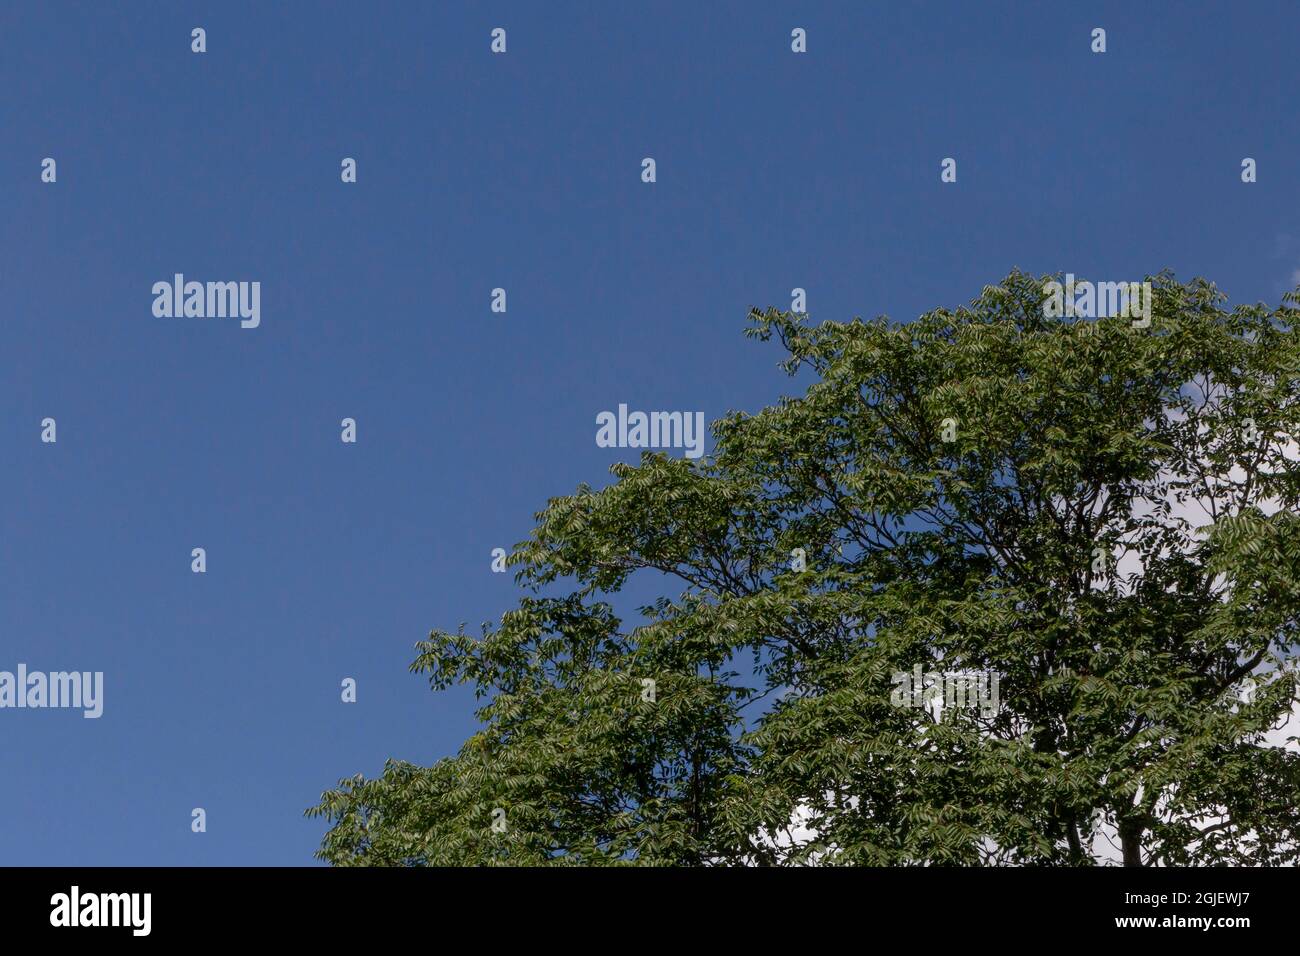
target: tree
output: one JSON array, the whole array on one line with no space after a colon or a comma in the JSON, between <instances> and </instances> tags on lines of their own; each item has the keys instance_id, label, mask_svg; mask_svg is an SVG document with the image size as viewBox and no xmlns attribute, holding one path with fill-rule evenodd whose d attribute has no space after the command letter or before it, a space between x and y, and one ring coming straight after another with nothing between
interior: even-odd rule
<instances>
[{"instance_id":1,"label":"tree","mask_svg":"<svg viewBox=\"0 0 1300 956\"><path fill-rule=\"evenodd\" d=\"M1300 754L1260 743L1287 718L1298 696L1292 662L1300 619L1300 466L1300 342L1290 304L1226 308L1212 283L1152 276L1152 320L1048 318L1042 280L1016 271L963 309L933 311L912 322L809 323L789 313L752 311L750 335L785 346L784 370L810 380L805 392L752 415L733 413L713 426L714 454L702 463L653 454L613 467L614 483L551 500L509 559L527 596L482 636L433 631L411 666L437 689L470 682L483 700L480 729L456 755L427 768L390 760L379 779L347 778L308 812L332 823L317 856L337 865L605 863L684 864L1096 864L1110 835L1125 865L1294 863L1300 855ZM923 707L912 706L898 683L918 671L997 675L1000 706L988 713L919 686ZM613 606L629 578L658 571L671 590L627 625Z\"/></svg>"}]
</instances>

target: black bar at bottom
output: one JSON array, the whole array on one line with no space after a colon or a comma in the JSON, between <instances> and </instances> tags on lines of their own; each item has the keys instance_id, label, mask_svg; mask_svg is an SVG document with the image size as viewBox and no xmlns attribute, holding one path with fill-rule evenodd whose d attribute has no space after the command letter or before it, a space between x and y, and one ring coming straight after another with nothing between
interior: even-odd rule
<instances>
[{"instance_id":1,"label":"black bar at bottom","mask_svg":"<svg viewBox=\"0 0 1300 956\"><path fill-rule=\"evenodd\" d=\"M296 943L401 940L413 933L435 946L496 943L509 938L558 941L569 932L603 946L633 937L668 941L706 932L744 937L786 932L801 936L843 929L861 932L891 927L929 941L993 931L1011 936L1052 931L1064 939L1174 932L1230 942L1242 933L1289 928L1300 879L1295 869L847 869L483 869L463 870L333 869L321 868L0 868L0 925L8 942L34 937L74 937L80 944L151 939L172 942L283 941Z\"/></svg>"}]
</instances>

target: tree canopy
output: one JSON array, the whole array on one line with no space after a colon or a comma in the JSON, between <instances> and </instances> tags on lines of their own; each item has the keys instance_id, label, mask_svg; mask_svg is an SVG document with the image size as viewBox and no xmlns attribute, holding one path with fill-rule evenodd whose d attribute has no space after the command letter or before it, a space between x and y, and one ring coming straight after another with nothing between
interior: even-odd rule
<instances>
[{"instance_id":1,"label":"tree canopy","mask_svg":"<svg viewBox=\"0 0 1300 956\"><path fill-rule=\"evenodd\" d=\"M1132 865L1295 863L1300 855L1300 753L1264 743L1298 700L1293 660L1300 620L1300 344L1292 301L1231 307L1211 282L1152 276L1152 321L1048 317L1041 278L1015 272L963 308L934 310L912 321L820 322L777 310L752 311L749 335L784 347L783 368L808 387L754 414L735 412L712 424L712 455L697 462L653 452L612 468L613 483L551 499L509 558L524 596L484 633L433 631L411 665L436 690L467 683L481 696L480 728L456 754L427 767L390 759L379 778L346 778L307 813L330 822L318 856L335 865L589 864L1097 864L1113 840L1116 860ZM897 680L918 670L997 674L997 708L899 706ZM665 592L650 606L620 612L620 592L633 576L647 575Z\"/></svg>"}]
</instances>

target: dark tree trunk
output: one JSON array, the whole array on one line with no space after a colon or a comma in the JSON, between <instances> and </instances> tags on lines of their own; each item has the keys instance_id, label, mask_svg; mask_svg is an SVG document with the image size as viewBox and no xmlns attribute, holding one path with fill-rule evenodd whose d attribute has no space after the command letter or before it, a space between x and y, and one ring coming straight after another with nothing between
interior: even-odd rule
<instances>
[{"instance_id":1,"label":"dark tree trunk","mask_svg":"<svg viewBox=\"0 0 1300 956\"><path fill-rule=\"evenodd\" d=\"M1119 833L1123 855L1124 866L1140 867L1144 865L1142 859L1142 845L1141 840L1143 832L1142 824L1131 819L1121 819L1119 823Z\"/></svg>"}]
</instances>

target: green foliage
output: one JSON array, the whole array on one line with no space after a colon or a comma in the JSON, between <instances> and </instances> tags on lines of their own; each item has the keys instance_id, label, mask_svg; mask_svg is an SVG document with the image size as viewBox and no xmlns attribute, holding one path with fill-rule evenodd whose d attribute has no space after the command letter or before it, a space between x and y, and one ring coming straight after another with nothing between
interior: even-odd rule
<instances>
[{"instance_id":1,"label":"green foliage","mask_svg":"<svg viewBox=\"0 0 1300 956\"><path fill-rule=\"evenodd\" d=\"M346 779L308 812L332 823L318 856L337 865L468 864L1095 864L1099 828L1113 834L1127 864L1295 863L1300 852L1300 757L1259 742L1288 715L1297 695L1292 660L1300 617L1300 465L1300 343L1289 307L1227 309L1213 285L1155 276L1152 323L1044 318L1042 280L1014 272L965 308L932 311L913 322L806 323L785 312L752 313L751 336L785 346L785 370L809 377L807 392L750 415L735 413L714 424L715 454L704 466L654 453L612 469L616 482L552 500L508 559L528 597L479 637L434 631L411 666L437 689L468 682L482 698L481 728L456 755L427 768L391 761L379 779ZM998 712L945 708L941 714L891 704L891 675L917 666L982 668L1001 675ZM659 571L673 590L626 625L610 603L632 575ZM494 809L505 809L505 830L492 828ZM806 554L807 570L792 567L795 548ZM1236 690L1248 678L1256 689L1246 700Z\"/></svg>"}]
</instances>

